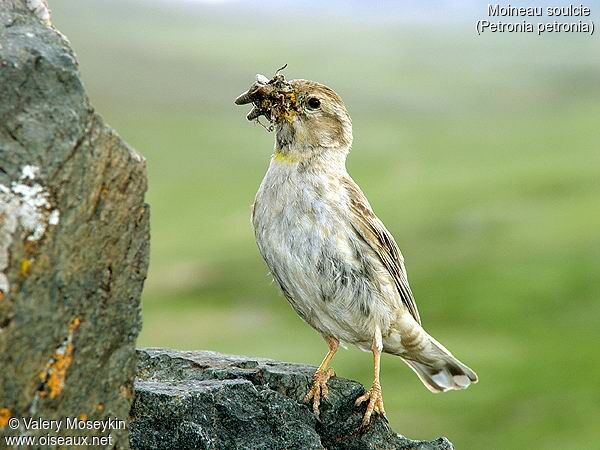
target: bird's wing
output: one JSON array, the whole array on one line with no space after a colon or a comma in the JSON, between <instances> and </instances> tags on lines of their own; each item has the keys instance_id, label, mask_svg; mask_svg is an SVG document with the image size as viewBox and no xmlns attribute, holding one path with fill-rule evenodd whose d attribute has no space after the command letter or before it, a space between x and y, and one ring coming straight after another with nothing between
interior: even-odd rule
<instances>
[{"instance_id":1,"label":"bird's wing","mask_svg":"<svg viewBox=\"0 0 600 450\"><path fill-rule=\"evenodd\" d=\"M342 182L348 194L350 202L350 220L359 237L375 252L392 277L403 303L416 321L421 324L419 313L411 290L409 285L402 255L392 235L385 227L381 220L376 216L364 194L355 182L349 177L343 177Z\"/></svg>"}]
</instances>

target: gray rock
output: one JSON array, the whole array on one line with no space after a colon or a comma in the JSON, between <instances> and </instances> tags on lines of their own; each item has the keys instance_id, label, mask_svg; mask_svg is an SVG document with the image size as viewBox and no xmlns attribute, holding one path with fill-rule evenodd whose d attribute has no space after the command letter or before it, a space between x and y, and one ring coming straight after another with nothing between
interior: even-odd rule
<instances>
[{"instance_id":1,"label":"gray rock","mask_svg":"<svg viewBox=\"0 0 600 450\"><path fill-rule=\"evenodd\" d=\"M409 440L393 432L385 420L375 415L367 430L361 430L360 426L365 407L354 407L354 400L364 392L364 387L356 382L336 377L330 380L330 395L322 405L320 419L316 418L302 400L311 381L314 367L249 357L226 355L208 351L180 351L161 349L138 349L138 368L130 426L130 444L132 449L326 449L331 450L394 449L449 450L454 447L445 437L430 442Z\"/></svg>"},{"instance_id":2,"label":"gray rock","mask_svg":"<svg viewBox=\"0 0 600 450\"><path fill-rule=\"evenodd\" d=\"M31 12L23 0L1 1L0 6L0 368L0 437L12 434L46 435L48 431L12 430L6 426L9 418L38 417L63 420L70 416L90 419L127 418L132 399L135 367L135 341L140 328L140 296L147 269L149 233L148 208L144 203L146 187L145 161L110 129L94 111L83 88L75 57L66 39L49 25L41 2L29 1L38 10ZM127 430L113 430L111 448L128 448ZM63 431L59 435L106 436L100 431Z\"/></svg>"}]
</instances>

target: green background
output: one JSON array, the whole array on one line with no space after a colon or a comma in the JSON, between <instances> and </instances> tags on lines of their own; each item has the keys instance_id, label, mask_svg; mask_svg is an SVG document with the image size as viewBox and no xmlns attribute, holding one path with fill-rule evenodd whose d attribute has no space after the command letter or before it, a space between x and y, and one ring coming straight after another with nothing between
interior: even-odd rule
<instances>
[{"instance_id":1,"label":"green background","mask_svg":"<svg viewBox=\"0 0 600 450\"><path fill-rule=\"evenodd\" d=\"M355 140L347 167L402 248L425 328L480 375L480 383L466 391L432 395L400 360L386 354L382 362L382 385L389 419L395 430L410 437L426 439L445 434L460 449L595 449L599 446L600 400L599 326L600 322L600 48L597 37L586 35L476 35L473 18L485 12L482 5L461 20L395 20L382 14L365 17L297 8L290 12L272 2L238 4L214 2L192 6L178 3L53 0L54 24L69 37L80 61L83 78L95 107L120 134L147 158L152 219L151 265L143 300L144 327L138 345L212 350L318 364L327 349L320 336L298 318L277 290L257 252L249 219L250 204L266 169L273 145L273 135L244 119L248 109L234 106L233 99L251 84L257 71L268 76L287 62L286 77L315 79L333 87L344 99L353 118ZM354 348L337 354L333 365L338 375L370 384L372 377L371 356Z\"/></svg>"}]
</instances>

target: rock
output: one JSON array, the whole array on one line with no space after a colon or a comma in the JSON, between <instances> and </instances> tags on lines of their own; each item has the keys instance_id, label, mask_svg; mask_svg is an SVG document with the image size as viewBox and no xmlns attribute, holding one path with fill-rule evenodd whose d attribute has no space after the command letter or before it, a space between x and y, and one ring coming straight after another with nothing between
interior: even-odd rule
<instances>
[{"instance_id":1,"label":"rock","mask_svg":"<svg viewBox=\"0 0 600 450\"><path fill-rule=\"evenodd\" d=\"M127 418L132 399L135 367L135 341L140 328L140 296L147 269L149 235L148 208L144 203L146 180L144 160L118 137L92 109L81 82L76 60L67 40L49 25L44 1L0 1L0 368L0 437L13 434L47 436L48 430L25 430L22 418L37 417L63 420L67 417L86 419ZM112 448L128 448L127 430L115 430L111 432ZM63 429L58 435L107 436L99 430L72 431ZM19 419L19 428L13 431L6 425L12 417Z\"/></svg>"},{"instance_id":2,"label":"rock","mask_svg":"<svg viewBox=\"0 0 600 450\"><path fill-rule=\"evenodd\" d=\"M130 419L130 444L132 449L322 449L335 450L386 449L450 450L454 447L446 438L440 438L431 442L409 440L393 432L385 420L375 415L367 430L359 430L365 407L354 407L354 400L364 392L364 387L356 382L336 377L330 380L330 394L322 405L320 420L316 419L309 407L302 402L314 372L314 367L275 361L266 359L226 355L208 351L180 351L160 349L138 349L138 370L135 385L135 396Z\"/></svg>"}]
</instances>

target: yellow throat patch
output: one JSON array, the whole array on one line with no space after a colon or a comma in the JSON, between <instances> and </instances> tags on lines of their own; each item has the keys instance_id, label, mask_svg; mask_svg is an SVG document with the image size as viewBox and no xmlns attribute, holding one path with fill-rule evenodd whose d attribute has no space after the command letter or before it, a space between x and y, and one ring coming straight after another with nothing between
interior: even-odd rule
<instances>
[{"instance_id":1,"label":"yellow throat patch","mask_svg":"<svg viewBox=\"0 0 600 450\"><path fill-rule=\"evenodd\" d=\"M285 163L296 163L300 161L300 158L296 155L282 152L280 149L276 149L274 154L273 155L273 160L278 162Z\"/></svg>"}]
</instances>

